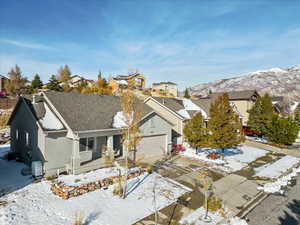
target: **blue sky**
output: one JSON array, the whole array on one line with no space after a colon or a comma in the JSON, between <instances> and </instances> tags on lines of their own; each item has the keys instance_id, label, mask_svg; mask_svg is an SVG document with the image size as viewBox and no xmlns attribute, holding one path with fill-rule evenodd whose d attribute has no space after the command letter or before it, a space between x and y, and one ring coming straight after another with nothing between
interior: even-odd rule
<instances>
[{"instance_id":1,"label":"blue sky","mask_svg":"<svg viewBox=\"0 0 300 225\"><path fill-rule=\"evenodd\" d=\"M48 80L51 74L56 74L59 66L66 64L70 66L73 74L80 74L95 80L99 69L107 76L117 74L126 74L130 71L137 69L148 77L148 85L155 81L173 81L178 83L181 89L204 82L231 77L256 70L278 67L286 67L300 64L300 1L296 0L198 0L194 1L190 0L153 0L149 1L113 0L104 1L100 0L28 0L24 1L14 0L0 0L0 74L6 75L10 68L16 64L20 66L25 76L32 78L35 73L39 73L44 81Z\"/></svg>"}]
</instances>

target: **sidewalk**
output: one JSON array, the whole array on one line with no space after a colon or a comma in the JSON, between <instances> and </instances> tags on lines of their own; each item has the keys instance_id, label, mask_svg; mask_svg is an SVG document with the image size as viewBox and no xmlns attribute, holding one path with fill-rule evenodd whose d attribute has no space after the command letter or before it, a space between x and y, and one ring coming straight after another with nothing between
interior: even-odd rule
<instances>
[{"instance_id":1,"label":"sidewalk","mask_svg":"<svg viewBox=\"0 0 300 225\"><path fill-rule=\"evenodd\" d=\"M300 150L292 149L288 149L275 147L270 145L257 142L250 140L246 140L244 144L250 146L259 148L270 151L278 153L281 153L286 155L290 155L296 157L300 157Z\"/></svg>"}]
</instances>

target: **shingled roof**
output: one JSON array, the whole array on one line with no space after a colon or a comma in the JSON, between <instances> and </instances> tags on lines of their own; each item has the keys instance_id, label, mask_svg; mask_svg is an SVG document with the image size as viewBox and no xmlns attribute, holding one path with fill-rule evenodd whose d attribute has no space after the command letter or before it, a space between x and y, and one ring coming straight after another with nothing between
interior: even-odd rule
<instances>
[{"instance_id":1,"label":"shingled roof","mask_svg":"<svg viewBox=\"0 0 300 225\"><path fill-rule=\"evenodd\" d=\"M84 131L93 130L110 129L114 127L112 127L113 119L117 112L121 111L121 102L120 97L115 96L92 94L69 93L59 92L55 92L51 91L49 92L44 92L45 97L47 98L63 118L70 128L74 131ZM153 111L150 107L137 100L136 103L142 110L142 117Z\"/></svg>"},{"instance_id":2,"label":"shingled roof","mask_svg":"<svg viewBox=\"0 0 300 225\"><path fill-rule=\"evenodd\" d=\"M175 98L171 98L155 97L151 97L154 99L171 110L176 113L178 113L178 111L185 109L185 107L183 103L183 99ZM191 101L199 107L208 115L209 115L209 112L211 100L209 99L197 99L199 100L190 99ZM200 112L196 110L186 110L188 114L192 117L196 114L194 113Z\"/></svg>"},{"instance_id":3,"label":"shingled roof","mask_svg":"<svg viewBox=\"0 0 300 225\"><path fill-rule=\"evenodd\" d=\"M229 96L229 100L246 100L251 99L252 96L258 96L258 92L257 94L256 90L245 90L241 91L233 91L227 92ZM214 92L216 93L209 94L208 98L212 98L210 99L214 100L225 93L226 92Z\"/></svg>"}]
</instances>

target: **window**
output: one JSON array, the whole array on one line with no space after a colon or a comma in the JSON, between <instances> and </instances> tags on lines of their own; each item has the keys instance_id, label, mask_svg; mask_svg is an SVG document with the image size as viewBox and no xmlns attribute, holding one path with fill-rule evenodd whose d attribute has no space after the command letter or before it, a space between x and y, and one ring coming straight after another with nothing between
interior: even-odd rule
<instances>
[{"instance_id":1,"label":"window","mask_svg":"<svg viewBox=\"0 0 300 225\"><path fill-rule=\"evenodd\" d=\"M85 151L86 151L87 141L87 139L85 138L80 138L80 142L79 140L80 144L80 152Z\"/></svg>"},{"instance_id":2,"label":"window","mask_svg":"<svg viewBox=\"0 0 300 225\"><path fill-rule=\"evenodd\" d=\"M88 150L93 150L94 148L94 137L89 137L88 140Z\"/></svg>"},{"instance_id":3,"label":"window","mask_svg":"<svg viewBox=\"0 0 300 225\"><path fill-rule=\"evenodd\" d=\"M16 130L16 140L20 139L19 138L19 133L17 128Z\"/></svg>"},{"instance_id":4,"label":"window","mask_svg":"<svg viewBox=\"0 0 300 225\"><path fill-rule=\"evenodd\" d=\"M25 134L26 146L29 146L29 133L27 131Z\"/></svg>"},{"instance_id":5,"label":"window","mask_svg":"<svg viewBox=\"0 0 300 225\"><path fill-rule=\"evenodd\" d=\"M90 137L88 138L80 138L79 142L80 146L79 148L80 152L91 150L93 150L95 145L95 142L94 137Z\"/></svg>"}]
</instances>

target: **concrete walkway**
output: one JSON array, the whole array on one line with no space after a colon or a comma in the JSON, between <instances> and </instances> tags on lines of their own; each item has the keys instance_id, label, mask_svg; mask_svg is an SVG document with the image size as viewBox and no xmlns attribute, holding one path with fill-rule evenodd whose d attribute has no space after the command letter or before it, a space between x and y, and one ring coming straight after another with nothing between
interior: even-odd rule
<instances>
[{"instance_id":1,"label":"concrete walkway","mask_svg":"<svg viewBox=\"0 0 300 225\"><path fill-rule=\"evenodd\" d=\"M253 147L259 148L270 151L278 153L281 153L286 155L290 155L296 157L300 157L300 150L294 149L288 149L276 147L267 144L259 143L261 142L257 142L250 140L246 140L245 142L245 146L246 145Z\"/></svg>"},{"instance_id":2,"label":"concrete walkway","mask_svg":"<svg viewBox=\"0 0 300 225\"><path fill-rule=\"evenodd\" d=\"M215 182L214 185L216 195L220 197L223 201L226 206L231 209L234 213L238 213L253 200L255 199L260 192L257 190L258 184L254 181L248 180L244 177L235 174L231 174Z\"/></svg>"}]
</instances>

